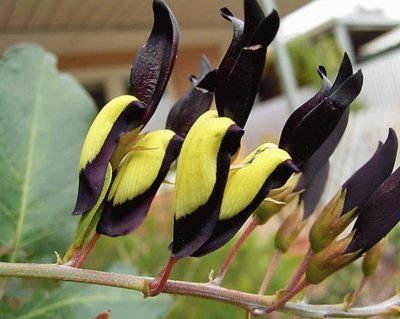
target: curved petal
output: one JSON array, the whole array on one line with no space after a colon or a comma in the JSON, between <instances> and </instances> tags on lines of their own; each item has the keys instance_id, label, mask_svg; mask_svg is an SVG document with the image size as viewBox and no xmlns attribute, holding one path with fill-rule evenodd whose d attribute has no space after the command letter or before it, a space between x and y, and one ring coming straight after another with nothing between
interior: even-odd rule
<instances>
[{"instance_id":1,"label":"curved petal","mask_svg":"<svg viewBox=\"0 0 400 319\"><path fill-rule=\"evenodd\" d=\"M130 79L130 83L132 95L136 96L146 107L146 111L143 124L147 123L155 111L162 96L169 79L176 58L179 39L179 31L177 22L173 14L166 4L161 0L154 0L153 4L154 22L152 31L148 39L132 64Z\"/></svg>"},{"instance_id":2,"label":"curved petal","mask_svg":"<svg viewBox=\"0 0 400 319\"><path fill-rule=\"evenodd\" d=\"M224 108L226 103L225 101L229 93L228 91L228 83L231 73L239 55L242 48L242 39L244 27L244 23L239 19L234 17L232 13L226 8L222 8L220 11L221 15L227 20L231 22L233 26L233 36L229 47L220 64L218 68L217 75L217 85L215 95L217 109L220 116L224 116Z\"/></svg>"},{"instance_id":3,"label":"curved petal","mask_svg":"<svg viewBox=\"0 0 400 319\"><path fill-rule=\"evenodd\" d=\"M244 22L243 41L244 45L248 43L262 21L264 20L265 16L261 8L256 0L244 0Z\"/></svg>"},{"instance_id":4,"label":"curved petal","mask_svg":"<svg viewBox=\"0 0 400 319\"><path fill-rule=\"evenodd\" d=\"M128 234L132 232L140 226L147 215L151 204L172 163L176 159L179 154L183 139L169 130L161 130L148 133L137 145L137 149L130 152L122 164L111 186L99 221L97 225L97 232L105 235L114 237Z\"/></svg>"},{"instance_id":5,"label":"curved petal","mask_svg":"<svg viewBox=\"0 0 400 319\"><path fill-rule=\"evenodd\" d=\"M129 131L139 126L143 119L144 109L143 105L132 96L121 96L109 102L99 113L90 128L84 143L80 159L79 186L77 200L73 213L75 215L80 215L90 210L96 203L100 195L102 190L107 169L107 166L121 136L125 134Z\"/></svg>"},{"instance_id":6,"label":"curved petal","mask_svg":"<svg viewBox=\"0 0 400 319\"><path fill-rule=\"evenodd\" d=\"M280 138L279 146L282 147L287 144L291 136L303 118L313 109L327 96L332 85L327 76L325 68L322 66L318 66L317 72L323 81L323 84L319 91L310 99L302 105L295 110L290 116L286 122L282 130Z\"/></svg>"},{"instance_id":7,"label":"curved petal","mask_svg":"<svg viewBox=\"0 0 400 319\"><path fill-rule=\"evenodd\" d=\"M231 72L228 80L227 78L226 95L222 105L218 105L220 101L216 100L219 110L222 106L224 116L232 118L240 127L244 127L254 103L255 99L265 66L267 48L274 38L279 27L279 15L274 11L263 20L247 45L243 47ZM220 83L217 81L216 95L218 91Z\"/></svg>"},{"instance_id":8,"label":"curved petal","mask_svg":"<svg viewBox=\"0 0 400 319\"><path fill-rule=\"evenodd\" d=\"M349 57L347 53L345 52L335 80L330 90L330 93L334 92L339 86L353 74L353 70L351 62Z\"/></svg>"},{"instance_id":9,"label":"curved petal","mask_svg":"<svg viewBox=\"0 0 400 319\"><path fill-rule=\"evenodd\" d=\"M384 144L378 147L377 151L373 155L369 161L360 168L343 184L343 188L346 189L346 195L343 208L341 215L345 214L364 203L372 194L390 175L393 169L396 157L398 147L398 143L395 131L390 129L386 140Z\"/></svg>"}]
</instances>

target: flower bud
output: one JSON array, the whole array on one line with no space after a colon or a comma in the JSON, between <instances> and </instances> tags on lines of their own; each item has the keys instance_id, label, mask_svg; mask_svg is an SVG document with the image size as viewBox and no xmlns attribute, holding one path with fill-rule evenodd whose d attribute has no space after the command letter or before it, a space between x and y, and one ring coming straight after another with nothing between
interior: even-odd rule
<instances>
[{"instance_id":1,"label":"flower bud","mask_svg":"<svg viewBox=\"0 0 400 319\"><path fill-rule=\"evenodd\" d=\"M312 226L309 235L311 246L314 252L319 252L333 241L337 236L343 232L353 219L353 212L341 216L346 195L346 189L341 189L325 207Z\"/></svg>"},{"instance_id":2,"label":"flower bud","mask_svg":"<svg viewBox=\"0 0 400 319\"><path fill-rule=\"evenodd\" d=\"M304 226L305 222L303 220L304 207L304 203L300 202L297 206L293 214L291 214L285 218L280 227L276 235L275 240L275 247L281 251L281 252L286 253L289 249L296 238Z\"/></svg>"},{"instance_id":3,"label":"flower bud","mask_svg":"<svg viewBox=\"0 0 400 319\"><path fill-rule=\"evenodd\" d=\"M343 267L351 263L357 256L359 252L356 252L345 254L344 253L353 237L354 233L350 233L350 234L341 240L333 242L317 253L313 256L307 268L306 273L306 277L308 281L312 284L317 284L321 282L333 273L337 271Z\"/></svg>"}]
</instances>

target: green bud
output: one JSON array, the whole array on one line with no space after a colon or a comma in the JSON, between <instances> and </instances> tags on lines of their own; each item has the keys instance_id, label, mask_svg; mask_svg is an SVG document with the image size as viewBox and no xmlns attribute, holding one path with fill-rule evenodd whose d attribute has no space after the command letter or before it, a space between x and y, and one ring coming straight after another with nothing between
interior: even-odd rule
<instances>
[{"instance_id":1,"label":"green bud","mask_svg":"<svg viewBox=\"0 0 400 319\"><path fill-rule=\"evenodd\" d=\"M346 194L346 189L341 189L325 207L312 226L310 230L309 237L310 243L313 251L318 252L322 250L337 238L346 228L350 224L354 217L353 216L355 209L341 216Z\"/></svg>"},{"instance_id":2,"label":"green bud","mask_svg":"<svg viewBox=\"0 0 400 319\"><path fill-rule=\"evenodd\" d=\"M366 253L363 259L362 266L362 270L364 275L368 277L372 276L374 275L379 264L382 258L387 242L387 237L385 237L369 250Z\"/></svg>"},{"instance_id":3,"label":"green bud","mask_svg":"<svg viewBox=\"0 0 400 319\"><path fill-rule=\"evenodd\" d=\"M275 247L282 252L285 253L287 252L298 235L303 228L305 224L303 220L304 208L304 203L302 200L297 206L292 214L286 217L282 223L276 235L275 240Z\"/></svg>"},{"instance_id":4,"label":"green bud","mask_svg":"<svg viewBox=\"0 0 400 319\"><path fill-rule=\"evenodd\" d=\"M356 256L360 252L356 252L345 254L343 254L346 250L350 242L353 237L354 233L352 233L347 236L341 240L335 241L332 242L323 249L314 255L311 260L307 268L306 273L306 277L308 281L312 284L317 284L321 282L328 277L328 276L354 261Z\"/></svg>"}]
</instances>

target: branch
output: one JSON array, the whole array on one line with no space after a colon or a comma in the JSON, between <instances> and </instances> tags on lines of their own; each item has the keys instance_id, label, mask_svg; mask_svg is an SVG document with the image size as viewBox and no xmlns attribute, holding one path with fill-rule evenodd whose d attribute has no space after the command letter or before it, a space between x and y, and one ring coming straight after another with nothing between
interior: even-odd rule
<instances>
[{"instance_id":1,"label":"branch","mask_svg":"<svg viewBox=\"0 0 400 319\"><path fill-rule=\"evenodd\" d=\"M64 265L46 264L8 263L0 262L0 277L37 278L79 282L130 289L140 291L147 297L148 282L154 278L75 268ZM165 286L162 292L177 295L181 295L199 297L227 303L241 307L249 311L254 311L256 308L262 310L276 302L275 296L264 296L223 288L210 283L197 283L169 280ZM369 306L357 308L352 308L346 312L344 305L313 305L289 302L279 310L280 311L304 317L313 318L329 317L352 318L356 318L369 317L379 315L387 315L400 314L400 296L397 295L381 303Z\"/></svg>"}]
</instances>

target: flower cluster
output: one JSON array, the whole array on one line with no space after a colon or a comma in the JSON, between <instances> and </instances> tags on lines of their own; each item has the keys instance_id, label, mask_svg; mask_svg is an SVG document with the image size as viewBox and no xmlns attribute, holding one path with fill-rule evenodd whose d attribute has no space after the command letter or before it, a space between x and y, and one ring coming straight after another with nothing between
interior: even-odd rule
<instances>
[{"instance_id":1,"label":"flower cluster","mask_svg":"<svg viewBox=\"0 0 400 319\"><path fill-rule=\"evenodd\" d=\"M127 235L139 227L147 215L153 200L173 162L177 159L174 205L174 229L169 262L156 279L149 283L149 294L156 295L161 291L174 264L183 257L207 255L225 245L239 230L251 215L262 223L288 203L296 200L296 209L283 223L277 234L277 246L283 253L288 249L319 201L328 175L330 157L344 133L350 112L350 105L362 90L363 75L360 70L354 73L349 57L345 54L335 80L332 85L323 66L318 66L318 73L323 81L321 89L289 117L282 131L279 144L266 143L259 146L238 165L231 165L240 148L245 125L252 108L265 65L267 49L279 29L279 17L276 10L266 17L255 0L244 0L244 22L237 18L226 8L221 9L221 16L233 24L233 36L229 48L215 71L206 58L202 58L200 75L191 77L192 85L186 93L172 108L167 120L166 129L145 133L140 133L155 111L171 74L176 56L179 34L177 22L168 6L161 0L153 0L154 25L149 38L132 64L130 80L131 94L115 98L102 109L92 124L84 143L79 164L79 188L77 201L73 214L82 216L74 241L64 259L74 266L80 266L85 256L83 246L90 234L113 236ZM310 232L311 254L303 273L308 283L317 284L332 273L363 255L387 235L400 219L400 169L392 173L397 150L397 139L394 131L390 129L387 141L380 144L371 159L348 180L319 216ZM339 240L335 239L357 218L350 234ZM215 94L216 110L209 110ZM294 288L292 295L300 289Z\"/></svg>"}]
</instances>

